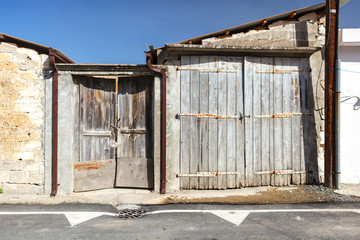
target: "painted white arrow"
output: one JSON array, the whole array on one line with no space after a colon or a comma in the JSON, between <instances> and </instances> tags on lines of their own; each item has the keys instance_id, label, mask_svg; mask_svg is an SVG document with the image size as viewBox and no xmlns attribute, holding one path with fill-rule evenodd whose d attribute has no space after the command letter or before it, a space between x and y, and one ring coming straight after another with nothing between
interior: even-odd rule
<instances>
[{"instance_id":1,"label":"painted white arrow","mask_svg":"<svg viewBox=\"0 0 360 240\"><path fill-rule=\"evenodd\" d=\"M72 227L84 222L88 221L92 219L103 215L112 216L116 216L116 214L115 213L103 212L0 212L0 215L61 215L61 214L65 215L65 216Z\"/></svg>"},{"instance_id":2,"label":"painted white arrow","mask_svg":"<svg viewBox=\"0 0 360 240\"><path fill-rule=\"evenodd\" d=\"M74 212L67 212L69 213L64 213L64 214L68 220L71 225L71 226L75 226L79 224L87 221L106 214L99 212L80 212L82 213Z\"/></svg>"},{"instance_id":3,"label":"painted white arrow","mask_svg":"<svg viewBox=\"0 0 360 240\"><path fill-rule=\"evenodd\" d=\"M237 210L159 210L161 211L157 211L146 213L149 214L172 213L211 213L223 219L232 223L237 226L239 226L245 219L251 211Z\"/></svg>"},{"instance_id":4,"label":"painted white arrow","mask_svg":"<svg viewBox=\"0 0 360 240\"><path fill-rule=\"evenodd\" d=\"M211 213L217 216L238 226L243 222L248 215L249 215L250 211L235 210L233 211L215 210L213 211L208 211Z\"/></svg>"},{"instance_id":5,"label":"painted white arrow","mask_svg":"<svg viewBox=\"0 0 360 240\"><path fill-rule=\"evenodd\" d=\"M148 215L154 214L171 213L210 213L215 215L237 226L241 224L250 213L266 213L273 212L271 213L280 212L355 212L360 214L360 209L261 209L259 210L162 210L151 212L145 213ZM54 212L56 211L51 212L0 212L0 215L59 215L63 214L67 219L72 227L84 222L88 221L94 218L105 215L114 217L118 214L106 212Z\"/></svg>"},{"instance_id":6,"label":"painted white arrow","mask_svg":"<svg viewBox=\"0 0 360 240\"><path fill-rule=\"evenodd\" d=\"M149 214L174 213L211 213L223 219L232 223L237 226L241 226L240 225L250 213L266 213L273 212L271 213L280 212L355 212L360 214L360 209L262 209L258 210L163 210L146 213Z\"/></svg>"}]
</instances>

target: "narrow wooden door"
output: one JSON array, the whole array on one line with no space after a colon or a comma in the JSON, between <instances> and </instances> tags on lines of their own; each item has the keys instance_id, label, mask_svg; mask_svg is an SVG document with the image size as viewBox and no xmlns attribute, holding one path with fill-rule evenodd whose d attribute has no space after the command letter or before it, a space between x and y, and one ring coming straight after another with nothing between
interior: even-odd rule
<instances>
[{"instance_id":1,"label":"narrow wooden door","mask_svg":"<svg viewBox=\"0 0 360 240\"><path fill-rule=\"evenodd\" d=\"M87 77L78 77L79 89L79 132L80 154L79 161L74 162L74 191L84 191L114 187L115 177L115 155L114 138L115 134L111 127L115 121L115 108L116 104L115 79L107 79Z\"/></svg>"},{"instance_id":2,"label":"narrow wooden door","mask_svg":"<svg viewBox=\"0 0 360 240\"><path fill-rule=\"evenodd\" d=\"M116 186L120 187L153 188L153 175L154 171L152 143L152 82L150 78L140 78L123 79L119 78L118 85L118 105L117 109L118 143L117 157Z\"/></svg>"},{"instance_id":3,"label":"narrow wooden door","mask_svg":"<svg viewBox=\"0 0 360 240\"><path fill-rule=\"evenodd\" d=\"M180 153L181 157L180 176L181 189L216 189L237 188L242 186L244 177L244 121L240 117L243 112L243 57L223 56L181 56L181 111L178 115L181 122L181 138Z\"/></svg>"}]
</instances>

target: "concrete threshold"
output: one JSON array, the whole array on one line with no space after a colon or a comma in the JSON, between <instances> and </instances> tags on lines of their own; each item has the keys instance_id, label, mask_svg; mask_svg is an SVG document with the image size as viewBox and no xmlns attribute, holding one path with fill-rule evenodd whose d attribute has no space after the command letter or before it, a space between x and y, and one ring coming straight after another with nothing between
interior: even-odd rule
<instances>
[{"instance_id":1,"label":"concrete threshold","mask_svg":"<svg viewBox=\"0 0 360 240\"><path fill-rule=\"evenodd\" d=\"M150 205L176 203L203 203L236 204L251 204L294 203L317 202L340 201L348 201L353 199L360 200L360 185L350 185L343 188L342 192L336 193L332 190L319 186L314 186L308 185L306 186L272 187L252 187L239 189L225 190L188 190L168 193L163 195L148 190L130 189L110 189L76 193L65 196L59 196L51 197L47 195L24 195L0 194L0 204L50 204L71 203L104 204L116 206L122 204ZM338 197L350 195L346 198ZM357 198L351 196L359 196Z\"/></svg>"}]
</instances>

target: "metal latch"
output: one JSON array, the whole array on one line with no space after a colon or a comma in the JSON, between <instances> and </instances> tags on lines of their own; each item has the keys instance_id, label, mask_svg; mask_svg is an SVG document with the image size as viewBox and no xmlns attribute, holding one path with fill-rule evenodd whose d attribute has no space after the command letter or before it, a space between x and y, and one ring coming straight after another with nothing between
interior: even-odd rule
<instances>
[{"instance_id":1,"label":"metal latch","mask_svg":"<svg viewBox=\"0 0 360 240\"><path fill-rule=\"evenodd\" d=\"M245 115L241 113L240 112L239 119L239 120L243 121L241 120L245 118L250 118L250 115Z\"/></svg>"}]
</instances>

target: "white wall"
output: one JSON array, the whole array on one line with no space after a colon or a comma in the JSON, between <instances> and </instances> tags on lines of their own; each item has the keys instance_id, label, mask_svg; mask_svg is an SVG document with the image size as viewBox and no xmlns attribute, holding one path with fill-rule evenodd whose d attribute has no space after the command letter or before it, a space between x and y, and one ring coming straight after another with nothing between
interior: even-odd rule
<instances>
[{"instance_id":1,"label":"white wall","mask_svg":"<svg viewBox=\"0 0 360 240\"><path fill-rule=\"evenodd\" d=\"M341 120L340 127L340 142L341 148L340 152L341 160L341 183L360 183L360 45L360 35L358 34L360 29L344 29L339 31L339 47L338 51L341 62L341 105L340 116Z\"/></svg>"}]
</instances>

